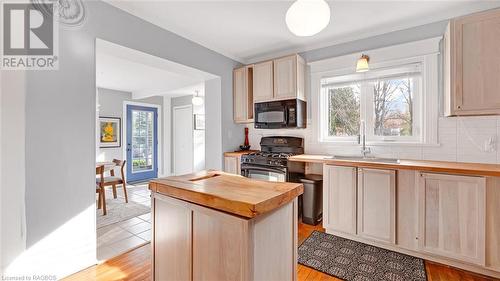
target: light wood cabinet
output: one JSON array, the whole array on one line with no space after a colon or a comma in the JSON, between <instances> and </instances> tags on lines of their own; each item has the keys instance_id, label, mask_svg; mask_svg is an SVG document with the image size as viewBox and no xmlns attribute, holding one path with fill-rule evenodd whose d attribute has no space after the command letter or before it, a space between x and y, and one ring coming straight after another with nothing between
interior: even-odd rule
<instances>
[{"instance_id":1,"label":"light wood cabinet","mask_svg":"<svg viewBox=\"0 0 500 281\"><path fill-rule=\"evenodd\" d=\"M246 123L253 122L253 77L252 73L253 71L251 67L247 66L239 68L233 70L233 116L234 122L239 123Z\"/></svg>"},{"instance_id":2,"label":"light wood cabinet","mask_svg":"<svg viewBox=\"0 0 500 281\"><path fill-rule=\"evenodd\" d=\"M448 26L444 41L444 67L445 99L445 115L477 115L500 114L500 96L499 92L500 86L500 9L496 9L452 19Z\"/></svg>"},{"instance_id":3,"label":"light wood cabinet","mask_svg":"<svg viewBox=\"0 0 500 281\"><path fill-rule=\"evenodd\" d=\"M249 123L253 122L254 116L254 103L278 100L295 99L300 99L305 101L305 77L306 67L304 59L298 55L292 55L238 68L233 70L233 109L234 113L233 120L237 123Z\"/></svg>"},{"instance_id":4,"label":"light wood cabinet","mask_svg":"<svg viewBox=\"0 0 500 281\"><path fill-rule=\"evenodd\" d=\"M238 174L238 176L241 172L241 157L237 156L225 156L224 159L224 171L228 173L234 174Z\"/></svg>"},{"instance_id":5,"label":"light wood cabinet","mask_svg":"<svg viewBox=\"0 0 500 281\"><path fill-rule=\"evenodd\" d=\"M305 71L305 63L302 57L295 55L274 59L274 100L294 99L294 97L305 101L305 87L304 83Z\"/></svg>"},{"instance_id":6,"label":"light wood cabinet","mask_svg":"<svg viewBox=\"0 0 500 281\"><path fill-rule=\"evenodd\" d=\"M350 234L356 234L356 217L357 179L357 169L353 167L336 166L328 165L324 165L323 175L324 179L323 184L323 226L328 229Z\"/></svg>"},{"instance_id":7,"label":"light wood cabinet","mask_svg":"<svg viewBox=\"0 0 500 281\"><path fill-rule=\"evenodd\" d=\"M247 231L248 221L229 215L203 208L199 208L193 212L193 280L247 280L245 264L250 263L247 259L249 247L249 242L247 236Z\"/></svg>"},{"instance_id":8,"label":"light wood cabinet","mask_svg":"<svg viewBox=\"0 0 500 281\"><path fill-rule=\"evenodd\" d=\"M154 251L153 260L154 280L158 281L181 280L211 281L215 280L226 281L238 280L247 281L274 280L297 280L297 198L275 210L252 219L236 216L170 197L157 193L153 193L153 242Z\"/></svg>"},{"instance_id":9,"label":"light wood cabinet","mask_svg":"<svg viewBox=\"0 0 500 281\"><path fill-rule=\"evenodd\" d=\"M253 93L254 91L253 100L255 102L259 102L272 100L274 97L273 64L273 61L265 61L267 62L258 63L253 66Z\"/></svg>"},{"instance_id":10,"label":"light wood cabinet","mask_svg":"<svg viewBox=\"0 0 500 281\"><path fill-rule=\"evenodd\" d=\"M487 177L486 194L486 258L485 262L487 267L493 270L500 272L500 177Z\"/></svg>"},{"instance_id":11,"label":"light wood cabinet","mask_svg":"<svg viewBox=\"0 0 500 281\"><path fill-rule=\"evenodd\" d=\"M386 170L375 168L340 166L323 164L323 226L327 233L375 246L480 273L500 278L500 177L491 177L430 173L413 170Z\"/></svg>"},{"instance_id":12,"label":"light wood cabinet","mask_svg":"<svg viewBox=\"0 0 500 281\"><path fill-rule=\"evenodd\" d=\"M153 200L153 221L162 223L155 223L153 231L154 235L154 240L153 247L155 255L154 262L155 271L154 272L154 280L176 281L179 280L192 280L191 268L192 266L191 260L192 242L191 244L192 221L192 211L187 204L179 200L169 200L168 198L163 200Z\"/></svg>"},{"instance_id":13,"label":"light wood cabinet","mask_svg":"<svg viewBox=\"0 0 500 281\"><path fill-rule=\"evenodd\" d=\"M397 246L403 248L416 251L418 248L418 181L419 172L412 170L397 170L396 207L396 228Z\"/></svg>"},{"instance_id":14,"label":"light wood cabinet","mask_svg":"<svg viewBox=\"0 0 500 281\"><path fill-rule=\"evenodd\" d=\"M396 217L396 187L395 182L396 174L394 170L387 170L360 168L358 170L358 195L357 206L358 212L357 216L358 230L358 236L381 242L394 244L396 237L396 229L395 225Z\"/></svg>"},{"instance_id":15,"label":"light wood cabinet","mask_svg":"<svg viewBox=\"0 0 500 281\"><path fill-rule=\"evenodd\" d=\"M485 178L479 177L449 175L422 173L420 177L419 198L419 239L420 251L485 266Z\"/></svg>"}]
</instances>

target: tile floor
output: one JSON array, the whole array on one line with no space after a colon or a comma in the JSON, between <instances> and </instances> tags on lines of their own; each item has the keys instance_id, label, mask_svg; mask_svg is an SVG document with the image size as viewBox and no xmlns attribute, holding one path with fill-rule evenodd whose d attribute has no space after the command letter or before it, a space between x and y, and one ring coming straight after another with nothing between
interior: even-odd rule
<instances>
[{"instance_id":1,"label":"tile floor","mask_svg":"<svg viewBox=\"0 0 500 281\"><path fill-rule=\"evenodd\" d=\"M151 220L150 213L138 216L97 229L97 258L100 263L150 241L151 239ZM127 185L128 200L150 207L150 192L147 187L147 184L139 185ZM111 188L106 188L106 201L111 200L119 200L124 198L121 186L117 186L117 199L113 199Z\"/></svg>"}]
</instances>

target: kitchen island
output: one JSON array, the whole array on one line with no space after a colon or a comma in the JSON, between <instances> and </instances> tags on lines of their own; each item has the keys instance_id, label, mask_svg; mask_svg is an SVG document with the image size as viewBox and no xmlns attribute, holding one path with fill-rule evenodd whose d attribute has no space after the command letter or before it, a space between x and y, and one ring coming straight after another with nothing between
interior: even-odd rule
<instances>
[{"instance_id":1,"label":"kitchen island","mask_svg":"<svg viewBox=\"0 0 500 281\"><path fill-rule=\"evenodd\" d=\"M296 280L297 252L297 197L304 192L302 184L294 183L270 182L253 180L240 176L217 171L203 171L198 173L153 180L148 184L152 193L153 251L153 280L177 280Z\"/></svg>"}]
</instances>

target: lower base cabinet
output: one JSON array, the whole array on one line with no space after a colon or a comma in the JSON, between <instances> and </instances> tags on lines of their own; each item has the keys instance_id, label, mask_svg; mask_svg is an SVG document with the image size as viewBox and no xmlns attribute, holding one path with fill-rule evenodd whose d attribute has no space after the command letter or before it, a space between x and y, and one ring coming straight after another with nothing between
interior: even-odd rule
<instances>
[{"instance_id":1,"label":"lower base cabinet","mask_svg":"<svg viewBox=\"0 0 500 281\"><path fill-rule=\"evenodd\" d=\"M356 216L357 184L357 169L354 167L349 167L329 165L324 165L323 174L323 226L327 229L331 229L348 234L356 234L357 232Z\"/></svg>"},{"instance_id":2,"label":"lower base cabinet","mask_svg":"<svg viewBox=\"0 0 500 281\"><path fill-rule=\"evenodd\" d=\"M153 194L153 261L154 281L177 281L182 280L211 281L225 281L240 280L244 281L273 280L296 280L297 258L297 199L271 212L252 219L247 219L235 216L158 194Z\"/></svg>"},{"instance_id":3,"label":"lower base cabinet","mask_svg":"<svg viewBox=\"0 0 500 281\"><path fill-rule=\"evenodd\" d=\"M419 191L419 243L421 251L483 266L485 265L485 199L486 181L484 177L476 177L421 173Z\"/></svg>"},{"instance_id":4,"label":"lower base cabinet","mask_svg":"<svg viewBox=\"0 0 500 281\"><path fill-rule=\"evenodd\" d=\"M396 240L396 229L395 225L396 217L396 172L393 170L389 170L358 168L358 191L357 210L358 236L385 243L395 244Z\"/></svg>"},{"instance_id":5,"label":"lower base cabinet","mask_svg":"<svg viewBox=\"0 0 500 281\"><path fill-rule=\"evenodd\" d=\"M224 171L228 173L235 174L240 174L241 161L241 157L225 156L224 159Z\"/></svg>"},{"instance_id":6,"label":"lower base cabinet","mask_svg":"<svg viewBox=\"0 0 500 281\"><path fill-rule=\"evenodd\" d=\"M428 173L410 170L387 170L337 166L325 164L323 168L324 186L323 225L328 233L345 238L464 269L500 279L500 177L489 177Z\"/></svg>"}]
</instances>

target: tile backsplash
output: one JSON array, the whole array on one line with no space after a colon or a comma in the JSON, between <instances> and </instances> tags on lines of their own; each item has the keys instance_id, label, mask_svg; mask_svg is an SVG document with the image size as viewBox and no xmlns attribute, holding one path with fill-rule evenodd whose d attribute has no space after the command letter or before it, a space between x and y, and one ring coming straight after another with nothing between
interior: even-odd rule
<instances>
[{"instance_id":1,"label":"tile backsplash","mask_svg":"<svg viewBox=\"0 0 500 281\"><path fill-rule=\"evenodd\" d=\"M463 162L488 163L500 163L499 141L500 135L500 116L487 116L483 117L439 117L438 135L439 145L399 145L395 144L370 146L373 156L405 159L428 160L456 161ZM337 145L333 143L318 143L312 138L316 138L310 125L307 129L290 129L270 130L254 129L251 123L249 125L249 138L252 149L260 149L259 143L261 136L270 136L274 135L283 136L292 136L303 137L305 140L305 152L309 154L313 154L360 155L360 147L356 145Z\"/></svg>"}]
</instances>

